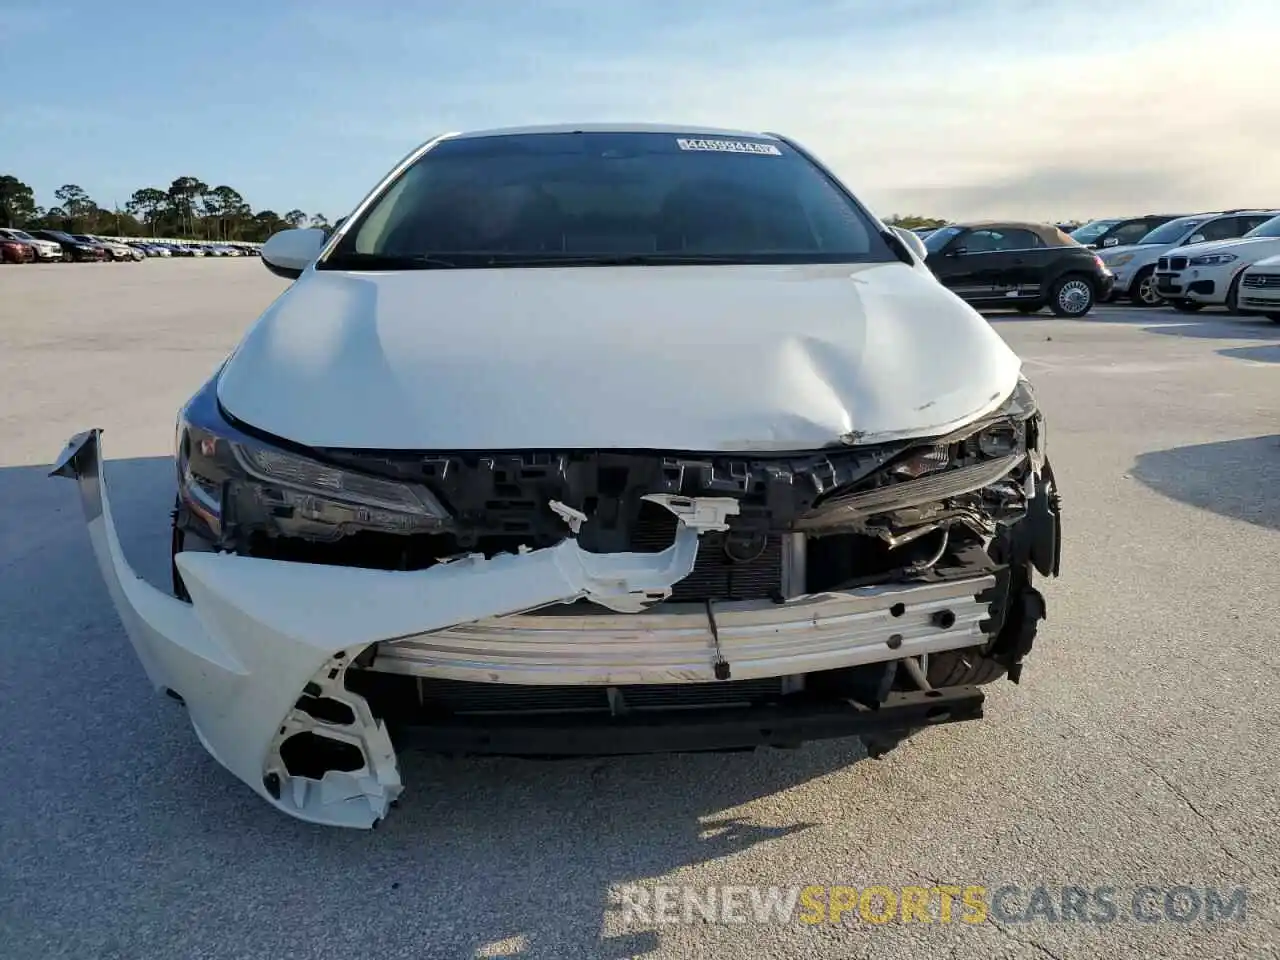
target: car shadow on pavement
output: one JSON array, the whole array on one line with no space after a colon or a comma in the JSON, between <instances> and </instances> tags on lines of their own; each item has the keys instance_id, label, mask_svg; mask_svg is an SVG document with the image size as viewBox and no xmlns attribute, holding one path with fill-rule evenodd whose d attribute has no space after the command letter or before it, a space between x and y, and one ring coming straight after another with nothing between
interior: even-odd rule
<instances>
[{"instance_id":1,"label":"car shadow on pavement","mask_svg":"<svg viewBox=\"0 0 1280 960\"><path fill-rule=\"evenodd\" d=\"M1280 531L1280 500L1274 493L1280 486L1280 438L1279 434L1173 448L1141 454L1136 459L1130 474L1148 487L1170 498L1225 516Z\"/></svg>"},{"instance_id":2,"label":"car shadow on pavement","mask_svg":"<svg viewBox=\"0 0 1280 960\"><path fill-rule=\"evenodd\" d=\"M1143 331L1157 335L1210 339L1280 340L1280 326L1268 320L1248 317L1232 317L1223 313L1220 320L1212 321L1175 322L1169 325L1149 326Z\"/></svg>"},{"instance_id":3,"label":"car shadow on pavement","mask_svg":"<svg viewBox=\"0 0 1280 960\"><path fill-rule=\"evenodd\" d=\"M859 739L831 741L790 750L545 762L401 756L404 799L376 831L352 831L301 823L275 811L204 753L178 704L151 691L98 574L74 483L47 477L48 465L0 468L0 650L6 658L5 696L0 696L8 786L0 795L7 861L20 864L24 877L0 917L18 921L15 944L57 944L71 956L144 956L150 943L184 946L176 954L462 957L502 955L500 941L519 941L521 958L626 957L658 949L658 933L622 926L613 896L618 885L647 882L694 865L713 863L816 826L840 823L846 798L831 795L823 824L796 821L777 796L792 789L823 790L815 781L867 758ZM107 462L105 474L124 551L141 576L167 589L169 512L173 495L172 462L159 457ZM779 863L775 875L731 882L804 883L805 863ZM896 818L898 798L887 788L857 802L874 804L876 818ZM266 910L270 923L243 923Z\"/></svg>"},{"instance_id":4,"label":"car shadow on pavement","mask_svg":"<svg viewBox=\"0 0 1280 960\"><path fill-rule=\"evenodd\" d=\"M1217 351L1219 355L1235 359L1240 359L1263 363L1280 363L1280 342L1273 345L1268 345L1225 349Z\"/></svg>"}]
</instances>

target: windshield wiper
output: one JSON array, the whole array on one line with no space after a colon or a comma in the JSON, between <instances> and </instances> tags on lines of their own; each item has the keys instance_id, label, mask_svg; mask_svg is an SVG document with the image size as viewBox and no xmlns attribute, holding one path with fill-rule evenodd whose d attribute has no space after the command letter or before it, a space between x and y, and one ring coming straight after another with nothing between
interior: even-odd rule
<instances>
[{"instance_id":1,"label":"windshield wiper","mask_svg":"<svg viewBox=\"0 0 1280 960\"><path fill-rule=\"evenodd\" d=\"M620 266L643 265L662 266L671 265L726 264L749 264L763 262L750 255L730 256L644 253L640 254L553 255L537 256L507 256L500 254L494 255L487 265L495 267L560 266Z\"/></svg>"},{"instance_id":2,"label":"windshield wiper","mask_svg":"<svg viewBox=\"0 0 1280 960\"><path fill-rule=\"evenodd\" d=\"M390 255L355 252L348 252L334 255L318 264L320 268L332 269L381 270L440 269L458 268L462 265L448 258L425 255Z\"/></svg>"}]
</instances>

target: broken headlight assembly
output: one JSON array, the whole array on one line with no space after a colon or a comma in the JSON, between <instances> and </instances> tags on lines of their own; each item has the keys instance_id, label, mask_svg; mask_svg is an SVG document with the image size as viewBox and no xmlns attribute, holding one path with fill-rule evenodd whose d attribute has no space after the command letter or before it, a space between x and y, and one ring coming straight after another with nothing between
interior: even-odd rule
<instances>
[{"instance_id":1,"label":"broken headlight assembly","mask_svg":"<svg viewBox=\"0 0 1280 960\"><path fill-rule=\"evenodd\" d=\"M835 527L863 525L869 517L937 503L983 490L1011 476L1028 458L1037 469L1043 459L1044 441L1042 421L1030 382L1021 376L1013 392L997 410L950 434L906 450L880 470L852 489L831 491L816 503L814 509L797 521L797 529L817 532Z\"/></svg>"},{"instance_id":2,"label":"broken headlight assembly","mask_svg":"<svg viewBox=\"0 0 1280 960\"><path fill-rule=\"evenodd\" d=\"M180 497L192 514L203 522L214 541L222 541L236 524L243 523L266 532L318 541L332 541L356 531L408 534L440 532L450 524L450 515L433 493L424 486L407 484L342 468L244 436L233 429L220 431L191 422L184 416L178 423L175 454Z\"/></svg>"}]
</instances>

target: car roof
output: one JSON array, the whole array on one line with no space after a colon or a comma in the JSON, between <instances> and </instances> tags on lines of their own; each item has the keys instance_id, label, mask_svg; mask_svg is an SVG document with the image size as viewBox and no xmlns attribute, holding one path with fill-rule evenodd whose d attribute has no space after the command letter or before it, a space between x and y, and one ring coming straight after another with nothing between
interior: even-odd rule
<instances>
[{"instance_id":1,"label":"car roof","mask_svg":"<svg viewBox=\"0 0 1280 960\"><path fill-rule=\"evenodd\" d=\"M504 127L444 134L447 138L456 139L537 134L600 133L663 133L702 136L728 136L749 137L771 140L781 140L777 135L755 131L694 125L680 125L649 123L579 123Z\"/></svg>"},{"instance_id":2,"label":"car roof","mask_svg":"<svg viewBox=\"0 0 1280 960\"><path fill-rule=\"evenodd\" d=\"M1060 229L1053 224L1028 221L1008 220L979 220L953 223L948 225L973 229L982 229L1000 227L1037 231L1047 228Z\"/></svg>"}]
</instances>

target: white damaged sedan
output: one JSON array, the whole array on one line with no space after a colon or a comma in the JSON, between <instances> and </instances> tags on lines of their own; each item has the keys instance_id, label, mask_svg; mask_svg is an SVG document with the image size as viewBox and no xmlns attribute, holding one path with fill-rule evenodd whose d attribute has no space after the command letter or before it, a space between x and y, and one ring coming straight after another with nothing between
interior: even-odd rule
<instances>
[{"instance_id":1,"label":"white damaged sedan","mask_svg":"<svg viewBox=\"0 0 1280 960\"><path fill-rule=\"evenodd\" d=\"M73 437L53 473L78 479L94 551L118 612L152 683L184 704L200 740L216 759L278 809L311 822L373 827L402 791L397 750L530 756L736 749L860 735L877 754L920 727L981 717L984 682L1018 675L1045 609L1032 578L1058 574L1061 518L1040 413L1017 358L981 316L937 283L916 252L919 238L884 227L820 162L782 135L643 125L504 129L438 137L404 158L333 233L298 229L273 236L261 253L269 269L295 279L177 417L172 595L142 581L123 556L104 479L100 430Z\"/></svg>"}]
</instances>

